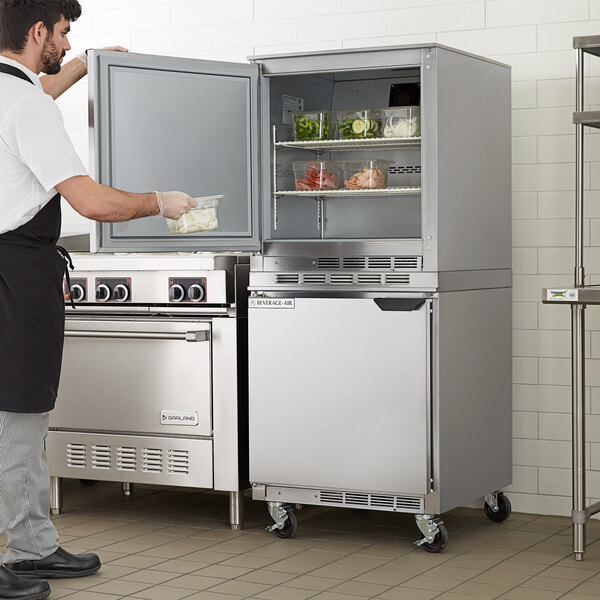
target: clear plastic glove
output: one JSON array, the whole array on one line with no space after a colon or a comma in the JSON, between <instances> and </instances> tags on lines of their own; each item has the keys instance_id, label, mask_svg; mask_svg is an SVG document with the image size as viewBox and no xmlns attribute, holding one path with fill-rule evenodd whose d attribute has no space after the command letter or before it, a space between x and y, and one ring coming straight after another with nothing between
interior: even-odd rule
<instances>
[{"instance_id":1,"label":"clear plastic glove","mask_svg":"<svg viewBox=\"0 0 600 600\"><path fill-rule=\"evenodd\" d=\"M178 219L183 215L189 213L191 209L196 207L198 203L196 200L187 194L177 191L171 191L169 192L155 192L159 209L159 214L164 217L174 220Z\"/></svg>"},{"instance_id":2,"label":"clear plastic glove","mask_svg":"<svg viewBox=\"0 0 600 600\"><path fill-rule=\"evenodd\" d=\"M75 57L78 59L84 64L87 70L88 65L88 61L87 50L80 53ZM102 50L117 51L124 52L128 52L127 48L118 45L116 46L112 46L108 47L100 48Z\"/></svg>"}]
</instances>

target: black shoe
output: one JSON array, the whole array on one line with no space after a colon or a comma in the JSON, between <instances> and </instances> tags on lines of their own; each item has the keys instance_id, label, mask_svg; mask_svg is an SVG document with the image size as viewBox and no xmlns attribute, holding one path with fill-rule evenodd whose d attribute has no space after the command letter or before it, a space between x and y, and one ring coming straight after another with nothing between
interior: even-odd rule
<instances>
[{"instance_id":1,"label":"black shoe","mask_svg":"<svg viewBox=\"0 0 600 600\"><path fill-rule=\"evenodd\" d=\"M15 563L5 565L6 568L23 577L50 579L83 577L95 573L100 569L101 565L100 558L96 555L91 553L79 555L74 555L59 547L54 553L45 558L37 560L25 560Z\"/></svg>"},{"instance_id":2,"label":"black shoe","mask_svg":"<svg viewBox=\"0 0 600 600\"><path fill-rule=\"evenodd\" d=\"M0 598L10 600L40 600L49 596L51 591L47 581L32 581L19 576L15 574L9 569L0 566Z\"/></svg>"}]
</instances>

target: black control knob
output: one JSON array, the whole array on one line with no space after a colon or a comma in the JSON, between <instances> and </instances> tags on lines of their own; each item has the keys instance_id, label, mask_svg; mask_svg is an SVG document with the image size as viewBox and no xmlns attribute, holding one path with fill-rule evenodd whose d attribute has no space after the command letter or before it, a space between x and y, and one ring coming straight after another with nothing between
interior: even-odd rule
<instances>
[{"instance_id":1,"label":"black control knob","mask_svg":"<svg viewBox=\"0 0 600 600\"><path fill-rule=\"evenodd\" d=\"M185 297L185 290L180 284L175 284L170 286L169 293L169 300L172 302L181 302Z\"/></svg>"},{"instance_id":2,"label":"black control knob","mask_svg":"<svg viewBox=\"0 0 600 600\"><path fill-rule=\"evenodd\" d=\"M119 284L114 287L113 293L113 299L119 302L123 302L129 299L129 290L127 286L123 284Z\"/></svg>"},{"instance_id":3,"label":"black control knob","mask_svg":"<svg viewBox=\"0 0 600 600\"><path fill-rule=\"evenodd\" d=\"M110 299L111 291L109 287L105 284L99 284L96 288L96 300L99 302L106 302Z\"/></svg>"},{"instance_id":4,"label":"black control knob","mask_svg":"<svg viewBox=\"0 0 600 600\"><path fill-rule=\"evenodd\" d=\"M79 284L73 284L70 288L70 295L71 299L75 302L81 302L85 297L85 291L83 287Z\"/></svg>"},{"instance_id":5,"label":"black control knob","mask_svg":"<svg viewBox=\"0 0 600 600\"><path fill-rule=\"evenodd\" d=\"M189 299L193 302L201 302L204 297L205 293L203 288L198 284L194 284L189 287L188 293Z\"/></svg>"}]
</instances>

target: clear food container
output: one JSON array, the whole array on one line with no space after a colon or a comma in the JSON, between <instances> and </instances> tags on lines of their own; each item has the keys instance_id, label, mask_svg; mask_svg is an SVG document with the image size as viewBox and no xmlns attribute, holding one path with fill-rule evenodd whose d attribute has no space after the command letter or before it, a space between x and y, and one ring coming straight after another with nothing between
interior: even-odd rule
<instances>
[{"instance_id":1,"label":"clear food container","mask_svg":"<svg viewBox=\"0 0 600 600\"><path fill-rule=\"evenodd\" d=\"M337 131L337 139L360 139L377 138L382 137L382 130L381 111L377 109L368 109L357 111L339 111L336 113Z\"/></svg>"},{"instance_id":2,"label":"clear food container","mask_svg":"<svg viewBox=\"0 0 600 600\"><path fill-rule=\"evenodd\" d=\"M345 189L382 189L387 187L389 170L392 161L377 159L369 160L371 159L353 160L344 161L343 166L343 176Z\"/></svg>"},{"instance_id":3,"label":"clear food container","mask_svg":"<svg viewBox=\"0 0 600 600\"><path fill-rule=\"evenodd\" d=\"M188 213L183 215L177 220L166 219L170 235L196 233L215 230L219 227L217 210L223 195L214 195L195 198L199 205L194 208Z\"/></svg>"},{"instance_id":4,"label":"clear food container","mask_svg":"<svg viewBox=\"0 0 600 600\"><path fill-rule=\"evenodd\" d=\"M313 161L299 161L293 162L293 166L295 183L295 189L303 191L322 190L334 190L339 188L339 183L341 179L341 163L334 161L323 161L315 160Z\"/></svg>"},{"instance_id":5,"label":"clear food container","mask_svg":"<svg viewBox=\"0 0 600 600\"><path fill-rule=\"evenodd\" d=\"M421 135L421 126L420 107L416 106L408 106L406 107L401 107L382 109L383 133L383 137L387 138L394 137L416 137Z\"/></svg>"},{"instance_id":6,"label":"clear food container","mask_svg":"<svg viewBox=\"0 0 600 600\"><path fill-rule=\"evenodd\" d=\"M318 112L293 112L293 133L295 141L318 141L328 139L330 130L329 125L329 113L326 111Z\"/></svg>"}]
</instances>

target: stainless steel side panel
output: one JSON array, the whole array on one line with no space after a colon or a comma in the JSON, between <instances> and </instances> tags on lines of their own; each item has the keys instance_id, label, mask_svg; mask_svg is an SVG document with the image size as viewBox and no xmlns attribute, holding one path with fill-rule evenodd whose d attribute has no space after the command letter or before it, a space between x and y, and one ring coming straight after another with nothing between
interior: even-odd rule
<instances>
[{"instance_id":1,"label":"stainless steel side panel","mask_svg":"<svg viewBox=\"0 0 600 600\"><path fill-rule=\"evenodd\" d=\"M429 437L428 414L429 324L430 300L411 311L382 311L373 299L315 298L296 298L292 309L249 308L250 422L250 480L257 483L296 487L378 491L419 495L429 492Z\"/></svg>"},{"instance_id":2,"label":"stainless steel side panel","mask_svg":"<svg viewBox=\"0 0 600 600\"><path fill-rule=\"evenodd\" d=\"M98 434L90 433L50 431L46 440L46 451L51 474L60 477L178 486L213 488L212 440L194 440L173 438Z\"/></svg>"},{"instance_id":3,"label":"stainless steel side panel","mask_svg":"<svg viewBox=\"0 0 600 600\"><path fill-rule=\"evenodd\" d=\"M93 431L133 433L152 433L162 435L212 436L211 342L178 340L152 339L153 334L182 334L198 332L211 333L211 320L197 320L149 319L130 317L96 317L92 319L68 316L66 320L66 334L61 381L56 408L50 414L50 428ZM172 411L197 414L198 425L164 425L161 421L161 411ZM144 337L128 339L115 337L124 332L150 335L150 340ZM94 333L115 334L114 338L95 338ZM74 331L86 337L69 337Z\"/></svg>"}]
</instances>

